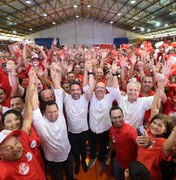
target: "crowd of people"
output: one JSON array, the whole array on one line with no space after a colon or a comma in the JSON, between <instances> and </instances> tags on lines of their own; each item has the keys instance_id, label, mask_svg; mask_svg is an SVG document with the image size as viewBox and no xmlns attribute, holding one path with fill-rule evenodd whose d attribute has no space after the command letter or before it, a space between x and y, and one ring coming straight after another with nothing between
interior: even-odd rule
<instances>
[{"instance_id":1,"label":"crowd of people","mask_svg":"<svg viewBox=\"0 0 176 180\"><path fill-rule=\"evenodd\" d=\"M113 175L115 180L128 179L155 180L176 178L176 79L176 42L167 40L153 44L149 41L133 44L122 44L120 48L112 47L104 49L93 46L69 47L65 45L59 48L55 47L58 41L54 38L51 48L47 49L35 44L27 44L23 41L9 45L9 52L0 52L0 114L0 179L47 179L48 174L54 180L62 180L64 176L69 180L73 180L75 175L79 174L81 164L85 174L99 160L101 172L107 172L107 166L113 165ZM85 161L89 156L89 163ZM91 150L88 155L88 146Z\"/></svg>"}]
</instances>

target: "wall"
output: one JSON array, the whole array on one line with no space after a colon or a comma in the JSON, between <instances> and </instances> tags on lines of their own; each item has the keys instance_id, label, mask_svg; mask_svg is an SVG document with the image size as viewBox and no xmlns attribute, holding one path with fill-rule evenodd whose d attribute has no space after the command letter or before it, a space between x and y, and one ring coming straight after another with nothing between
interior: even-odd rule
<instances>
[{"instance_id":1,"label":"wall","mask_svg":"<svg viewBox=\"0 0 176 180\"><path fill-rule=\"evenodd\" d=\"M126 37L130 39L139 38L141 38L141 36L137 34L126 31L122 29L116 28L109 24L99 23L91 20L83 19L79 19L79 20L60 25L56 25L52 28L39 32L32 34L26 38L31 38L32 40L35 38L59 38L60 40L60 44L66 44L71 45L76 44L78 45L83 44L88 45L106 43L113 43L113 39L116 38L122 37Z\"/></svg>"}]
</instances>

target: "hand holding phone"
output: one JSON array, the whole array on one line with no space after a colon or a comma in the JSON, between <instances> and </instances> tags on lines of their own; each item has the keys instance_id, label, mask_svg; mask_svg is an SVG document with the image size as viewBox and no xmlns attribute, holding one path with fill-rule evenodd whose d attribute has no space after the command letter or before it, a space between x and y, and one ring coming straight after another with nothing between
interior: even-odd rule
<instances>
[{"instance_id":1,"label":"hand holding phone","mask_svg":"<svg viewBox=\"0 0 176 180\"><path fill-rule=\"evenodd\" d=\"M143 125L137 128L137 130L138 136L142 136L146 134L145 133L144 126Z\"/></svg>"}]
</instances>

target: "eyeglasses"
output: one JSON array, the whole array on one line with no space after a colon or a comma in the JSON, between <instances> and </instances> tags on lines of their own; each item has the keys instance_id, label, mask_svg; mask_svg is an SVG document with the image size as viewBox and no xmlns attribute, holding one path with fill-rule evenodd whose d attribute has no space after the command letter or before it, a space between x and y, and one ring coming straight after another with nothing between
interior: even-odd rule
<instances>
[{"instance_id":1,"label":"eyeglasses","mask_svg":"<svg viewBox=\"0 0 176 180\"><path fill-rule=\"evenodd\" d=\"M113 120L122 119L124 117L121 115L120 116L116 116L110 118Z\"/></svg>"}]
</instances>

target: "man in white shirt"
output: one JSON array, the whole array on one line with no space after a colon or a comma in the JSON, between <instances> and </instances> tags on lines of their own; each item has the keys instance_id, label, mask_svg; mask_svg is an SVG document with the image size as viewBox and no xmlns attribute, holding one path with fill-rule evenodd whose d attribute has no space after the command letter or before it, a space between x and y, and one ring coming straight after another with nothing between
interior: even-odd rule
<instances>
[{"instance_id":1,"label":"man in white shirt","mask_svg":"<svg viewBox=\"0 0 176 180\"><path fill-rule=\"evenodd\" d=\"M109 130L112 125L109 113L110 108L112 107L112 103L114 100L116 96L116 87L117 83L114 81L118 80L116 78L117 74L113 72L116 72L117 68L116 66L112 66L111 70L113 75L113 87L109 89L110 93L106 94L106 87L104 83L100 82L97 83L95 87L95 92L94 92L90 102L89 116L90 134L90 160L88 166L90 169L95 164L96 158L96 147L99 142L99 154L100 166L102 171L106 171L106 164L105 164L107 152L107 147L109 143Z\"/></svg>"},{"instance_id":2,"label":"man in white shirt","mask_svg":"<svg viewBox=\"0 0 176 180\"><path fill-rule=\"evenodd\" d=\"M153 101L154 96L142 97L139 98L139 94L141 89L141 86L139 82L135 81L132 81L127 84L127 92L126 96L121 95L121 93L119 89L117 89L117 94L116 101L118 102L118 106L121 107L124 113L124 116L125 122L137 128L144 124L143 123L145 112L150 109ZM160 93L160 91L156 91L156 92L155 96L158 93Z\"/></svg>"},{"instance_id":3,"label":"man in white shirt","mask_svg":"<svg viewBox=\"0 0 176 180\"><path fill-rule=\"evenodd\" d=\"M55 89L54 92L56 98L56 102L52 101L52 100L45 102L44 109L44 113L43 117L42 114L39 108L38 103L38 97L37 93L35 97L32 101L33 111L33 125L35 128L38 134L41 139L41 143L45 158L46 158L48 166L50 169L54 177L54 180L63 179L62 174L62 167L65 171L66 179L68 180L72 180L73 178L73 163L72 156L70 152L71 148L68 138L67 132L67 128L65 120L63 113L63 92L57 82L60 81L58 69L54 68L54 64L51 68L53 85Z\"/></svg>"},{"instance_id":4,"label":"man in white shirt","mask_svg":"<svg viewBox=\"0 0 176 180\"><path fill-rule=\"evenodd\" d=\"M88 105L89 101L92 96L92 91L90 87L89 86L85 94L82 94L82 89L78 81L73 81L71 82L70 83L70 94L65 93L64 103L65 107L67 123L68 127L69 139L71 144L71 148L73 155L75 163L75 174L78 174L80 169L80 154L84 173L85 172L87 172L88 168L87 169L86 158L86 143L88 139L88 121L87 117L88 113ZM93 71L92 70L92 65L89 63L85 68L83 80L83 87L87 86L87 77L89 74L89 84L90 84L94 83L93 74L89 72Z\"/></svg>"}]
</instances>

